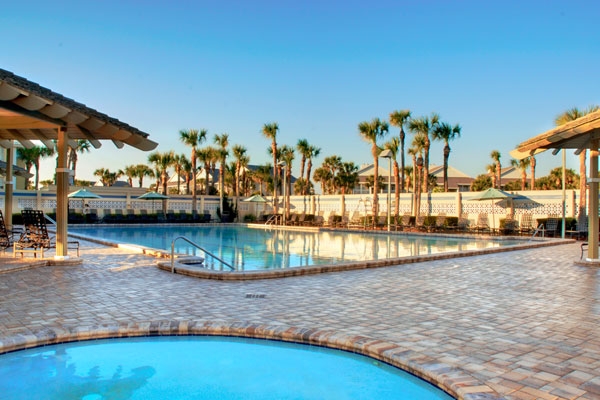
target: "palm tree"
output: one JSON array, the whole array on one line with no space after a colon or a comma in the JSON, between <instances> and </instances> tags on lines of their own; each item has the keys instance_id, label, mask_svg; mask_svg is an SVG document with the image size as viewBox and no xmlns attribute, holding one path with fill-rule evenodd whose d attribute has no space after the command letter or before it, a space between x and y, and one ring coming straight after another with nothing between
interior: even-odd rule
<instances>
[{"instance_id":1,"label":"palm tree","mask_svg":"<svg viewBox=\"0 0 600 400\"><path fill-rule=\"evenodd\" d=\"M264 164L257 167L256 171L254 176L259 185L259 194L263 195L264 194L263 189L263 184L267 182L268 182L269 177L271 177L272 173L272 166L268 164Z\"/></svg>"},{"instance_id":2,"label":"palm tree","mask_svg":"<svg viewBox=\"0 0 600 400\"><path fill-rule=\"evenodd\" d=\"M181 154L179 155L174 155L172 163L172 167L173 167L177 176L177 193L181 195L181 175L182 177L184 171L184 167L187 161L188 161L185 155Z\"/></svg>"},{"instance_id":3,"label":"palm tree","mask_svg":"<svg viewBox=\"0 0 600 400\"><path fill-rule=\"evenodd\" d=\"M493 181L495 182L494 187L500 189L502 188L501 181L501 164L500 160L501 156L500 152L496 150L493 150L490 155L490 156L494 161L496 165L495 169L495 173L497 177L494 177Z\"/></svg>"},{"instance_id":4,"label":"palm tree","mask_svg":"<svg viewBox=\"0 0 600 400\"><path fill-rule=\"evenodd\" d=\"M248 183L248 179L247 168L250 161L250 160L249 156L245 155L243 155L239 157L238 162L240 166L241 175L240 179L241 185L241 189L244 196L247 196L249 187Z\"/></svg>"},{"instance_id":5,"label":"palm tree","mask_svg":"<svg viewBox=\"0 0 600 400\"><path fill-rule=\"evenodd\" d=\"M337 193L336 192L335 177L338 171L342 166L342 159L338 156L334 155L325 158L322 165L323 169L329 173L323 174L322 179L327 178L326 182L325 182L328 193L333 194Z\"/></svg>"},{"instance_id":6,"label":"palm tree","mask_svg":"<svg viewBox=\"0 0 600 400\"><path fill-rule=\"evenodd\" d=\"M220 147L216 151L216 156L218 159L220 164L219 171L219 189L220 207L221 213L224 209L223 204L225 193L225 181L226 159L228 157L229 153L227 149L229 142L229 136L226 132L221 135L214 135L214 143Z\"/></svg>"},{"instance_id":7,"label":"palm tree","mask_svg":"<svg viewBox=\"0 0 600 400\"><path fill-rule=\"evenodd\" d=\"M192 183L192 210L196 212L197 206L197 163L197 154L196 154L198 146L204 142L208 133L205 129L199 131L196 129L190 129L188 130L180 130L180 140L186 145L191 147L191 157L190 157L193 180Z\"/></svg>"},{"instance_id":8,"label":"palm tree","mask_svg":"<svg viewBox=\"0 0 600 400\"><path fill-rule=\"evenodd\" d=\"M397 160L397 156L399 149L400 144L398 137L392 137L390 141L384 144L384 148L389 150L392 152L393 166L393 171L395 182L395 217L397 217L399 212L400 191L402 190L400 187L400 177L399 166Z\"/></svg>"},{"instance_id":9,"label":"palm tree","mask_svg":"<svg viewBox=\"0 0 600 400\"><path fill-rule=\"evenodd\" d=\"M400 142L400 148L399 148L401 160L401 183L402 192L404 191L405 173L405 156L404 152L405 144L405 136L404 126L409 120L411 116L411 112L408 110L402 110L398 111L393 111L390 115L390 124L400 128L400 132L399 136Z\"/></svg>"},{"instance_id":10,"label":"palm tree","mask_svg":"<svg viewBox=\"0 0 600 400\"><path fill-rule=\"evenodd\" d=\"M286 187L283 188L284 210L287 219L289 215L289 197L291 194L291 179L292 163L295 157L294 150L292 147L285 145L280 147L280 159L285 165L285 177Z\"/></svg>"},{"instance_id":11,"label":"palm tree","mask_svg":"<svg viewBox=\"0 0 600 400\"><path fill-rule=\"evenodd\" d=\"M321 190L323 194L329 194L330 192L328 187L330 180L331 182L332 176L331 171L323 167L318 167L320 168L315 169L313 177L314 181L321 184Z\"/></svg>"},{"instance_id":12,"label":"palm tree","mask_svg":"<svg viewBox=\"0 0 600 400\"><path fill-rule=\"evenodd\" d=\"M413 133L422 135L424 140L423 153L423 162L424 176L429 177L429 160L430 140L430 136L434 131L439 122L439 115L436 113L432 113L430 117L423 116L416 119L411 119L409 122L409 128ZM423 179L422 183L424 192L427 193L429 190L428 183L428 179Z\"/></svg>"},{"instance_id":13,"label":"palm tree","mask_svg":"<svg viewBox=\"0 0 600 400\"><path fill-rule=\"evenodd\" d=\"M192 172L192 164L190 160L189 160L182 154L179 161L180 165L180 172L183 174L186 186L185 193L186 194L190 194L190 184L193 178L194 178L194 174Z\"/></svg>"},{"instance_id":14,"label":"palm tree","mask_svg":"<svg viewBox=\"0 0 600 400\"><path fill-rule=\"evenodd\" d=\"M305 190L303 194L307 194L311 192L312 186L311 180L312 164L312 160L320 155L321 149L315 146L309 145L309 151L307 157L306 181Z\"/></svg>"},{"instance_id":15,"label":"palm tree","mask_svg":"<svg viewBox=\"0 0 600 400\"><path fill-rule=\"evenodd\" d=\"M153 171L148 165L144 164L138 164L134 167L136 171L134 176L138 178L139 188L143 188L143 181L144 177L148 176L149 177L154 177L154 173Z\"/></svg>"},{"instance_id":16,"label":"palm tree","mask_svg":"<svg viewBox=\"0 0 600 400\"><path fill-rule=\"evenodd\" d=\"M197 151L197 158L203 165L205 176L204 191L204 195L209 195L209 177L214 151L212 147L208 146Z\"/></svg>"},{"instance_id":17,"label":"palm tree","mask_svg":"<svg viewBox=\"0 0 600 400\"><path fill-rule=\"evenodd\" d=\"M440 123L434 128L432 137L436 140L444 141L444 148L443 153L444 157L443 174L444 188L444 192L448 192L448 161L451 149L450 150L449 141L461 136L460 135L461 131L461 127L457 124L452 127L449 123Z\"/></svg>"},{"instance_id":18,"label":"palm tree","mask_svg":"<svg viewBox=\"0 0 600 400\"><path fill-rule=\"evenodd\" d=\"M123 173L123 171L112 172L108 169L104 168L99 168L94 171L94 176L98 176L100 179L103 185L107 187L112 186Z\"/></svg>"},{"instance_id":19,"label":"palm tree","mask_svg":"<svg viewBox=\"0 0 600 400\"><path fill-rule=\"evenodd\" d=\"M162 193L166 195L167 193L167 185L169 176L168 173L168 169L173 163L175 156L173 151L166 152L162 153L157 151L152 153L148 157L148 161L154 164L157 172L157 177L160 176L160 182L162 186Z\"/></svg>"},{"instance_id":20,"label":"palm tree","mask_svg":"<svg viewBox=\"0 0 600 400\"><path fill-rule=\"evenodd\" d=\"M73 171L73 182L75 182L76 176L76 170L78 158L77 153L81 153L82 154L86 152L90 152L91 144L88 140L84 139L78 139L76 143L75 147L69 146L68 151L68 156L67 156L69 168Z\"/></svg>"},{"instance_id":21,"label":"palm tree","mask_svg":"<svg viewBox=\"0 0 600 400\"><path fill-rule=\"evenodd\" d=\"M127 175L127 180L130 187L133 187L133 180L135 177L137 172L136 167L135 165L128 165L123 169L123 173L126 177Z\"/></svg>"},{"instance_id":22,"label":"palm tree","mask_svg":"<svg viewBox=\"0 0 600 400\"><path fill-rule=\"evenodd\" d=\"M495 188L497 187L497 164L493 163L486 166L486 170L491 177L492 181L492 187Z\"/></svg>"},{"instance_id":23,"label":"palm tree","mask_svg":"<svg viewBox=\"0 0 600 400\"><path fill-rule=\"evenodd\" d=\"M370 122L363 122L359 123L358 128L359 132L363 139L371 144L371 152L374 162L374 179L373 202L372 206L373 208L373 222L375 225L378 213L378 171L379 165L378 160L380 151L377 145L377 140L384 137L388 133L389 129L388 123L380 120L379 118L375 118Z\"/></svg>"},{"instance_id":24,"label":"palm tree","mask_svg":"<svg viewBox=\"0 0 600 400\"><path fill-rule=\"evenodd\" d=\"M277 204L278 200L277 199L278 174L277 161L277 147L276 138L279 127L277 123L270 123L263 125L262 133L266 138L271 140L271 151L273 159L273 182L274 186L273 195L274 213L277 214L278 208Z\"/></svg>"},{"instance_id":25,"label":"palm tree","mask_svg":"<svg viewBox=\"0 0 600 400\"><path fill-rule=\"evenodd\" d=\"M358 167L352 162L342 162L338 172L334 179L335 185L340 191L342 198L341 202L344 203L344 195L348 193L353 190L358 182L359 178L358 173Z\"/></svg>"},{"instance_id":26,"label":"palm tree","mask_svg":"<svg viewBox=\"0 0 600 400\"><path fill-rule=\"evenodd\" d=\"M580 169L579 173L580 177L579 198L580 198L579 205L578 223L579 223L581 227L587 217L586 206L587 208L587 178L586 165L587 149L584 148L579 155ZM571 121L575 120L599 109L600 109L600 106L596 105L591 105L587 109L582 111L575 107L568 110L562 113L555 118L555 124L559 126Z\"/></svg>"},{"instance_id":27,"label":"palm tree","mask_svg":"<svg viewBox=\"0 0 600 400\"><path fill-rule=\"evenodd\" d=\"M35 178L34 189L38 191L39 185L39 179L40 159L54 155L54 150L43 146L35 146L30 148L17 148L17 159L23 161L25 165L28 172L30 172L32 165L35 169ZM27 177L25 184L27 189L29 186L29 180Z\"/></svg>"},{"instance_id":28,"label":"palm tree","mask_svg":"<svg viewBox=\"0 0 600 400\"><path fill-rule=\"evenodd\" d=\"M307 139L299 139L296 145L296 149L297 149L301 157L300 164L300 172L299 176L301 179L304 177L304 173L305 169L306 159L310 157L310 145ZM300 193L303 194L305 193Z\"/></svg>"},{"instance_id":29,"label":"palm tree","mask_svg":"<svg viewBox=\"0 0 600 400\"><path fill-rule=\"evenodd\" d=\"M411 146L407 152L413 157L413 166L414 184L413 182L414 197L415 201L413 202L415 206L414 215L419 217L420 213L421 195L422 191L425 186L423 183L424 179L424 161L423 152L426 141L425 134L416 134L413 138Z\"/></svg>"},{"instance_id":30,"label":"palm tree","mask_svg":"<svg viewBox=\"0 0 600 400\"><path fill-rule=\"evenodd\" d=\"M530 163L530 159L528 158L523 158L525 159L518 160L518 161L514 159L511 160L511 165L516 168L519 168L521 171L521 190L526 190L527 172L528 167L529 169Z\"/></svg>"},{"instance_id":31,"label":"palm tree","mask_svg":"<svg viewBox=\"0 0 600 400\"><path fill-rule=\"evenodd\" d=\"M239 187L240 177L242 165L242 159L244 158L247 151L246 147L239 145L234 145L232 148L233 155L236 160L236 165L234 183L234 194L236 197L239 196Z\"/></svg>"},{"instance_id":32,"label":"palm tree","mask_svg":"<svg viewBox=\"0 0 600 400\"><path fill-rule=\"evenodd\" d=\"M534 155L532 155L529 157L529 161L531 172L531 179L530 190L535 190L535 176L536 164L536 160Z\"/></svg>"}]
</instances>

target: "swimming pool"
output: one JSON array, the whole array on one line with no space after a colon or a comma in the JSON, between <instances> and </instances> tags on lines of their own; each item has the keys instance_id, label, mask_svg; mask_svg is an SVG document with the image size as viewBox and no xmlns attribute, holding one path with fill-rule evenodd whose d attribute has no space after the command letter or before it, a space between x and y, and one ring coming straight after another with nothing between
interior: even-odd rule
<instances>
[{"instance_id":1,"label":"swimming pool","mask_svg":"<svg viewBox=\"0 0 600 400\"><path fill-rule=\"evenodd\" d=\"M35 348L0 355L0 391L3 399L9 400L42 398L52 400L146 399L330 399L453 399L449 395L424 381L399 369L365 356L327 348L265 340L224 337L190 336L168 336L161 337L125 338L66 343Z\"/></svg>"},{"instance_id":2,"label":"swimming pool","mask_svg":"<svg viewBox=\"0 0 600 400\"><path fill-rule=\"evenodd\" d=\"M232 224L218 224L220 225L183 226L179 225L169 226L70 227L70 233L102 238L107 241L133 244L170 252L172 239L182 235L234 266L237 271L254 271L371 260L378 260L472 250L495 248L523 243L523 240L497 240L455 236L416 235L377 233L361 231L321 230L297 230L273 229ZM197 249L183 241L176 241L175 253L202 256L202 251ZM206 261L209 268L215 268L217 262L209 256Z\"/></svg>"}]
</instances>

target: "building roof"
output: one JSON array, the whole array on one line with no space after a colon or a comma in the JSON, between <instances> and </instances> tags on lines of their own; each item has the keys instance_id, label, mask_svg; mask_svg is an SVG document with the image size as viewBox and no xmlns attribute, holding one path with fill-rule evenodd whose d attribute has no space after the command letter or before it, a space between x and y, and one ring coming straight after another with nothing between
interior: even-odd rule
<instances>
[{"instance_id":1,"label":"building roof","mask_svg":"<svg viewBox=\"0 0 600 400\"><path fill-rule=\"evenodd\" d=\"M86 139L96 148L101 147L100 140L112 140L118 148L126 144L144 151L153 150L158 144L148 139L148 134L118 120L17 75L0 68L0 146L7 147L7 141L19 141L25 147L33 147L31 140L41 140L48 148L53 148L53 140L58 140L57 128L64 128L70 140Z\"/></svg>"}]
</instances>

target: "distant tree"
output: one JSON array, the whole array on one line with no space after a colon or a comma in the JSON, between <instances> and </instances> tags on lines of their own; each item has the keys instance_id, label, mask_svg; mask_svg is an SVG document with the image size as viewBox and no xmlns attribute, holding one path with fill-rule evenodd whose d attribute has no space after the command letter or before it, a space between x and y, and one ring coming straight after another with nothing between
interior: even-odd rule
<instances>
[{"instance_id":1,"label":"distant tree","mask_svg":"<svg viewBox=\"0 0 600 400\"><path fill-rule=\"evenodd\" d=\"M528 167L529 169L530 163L530 158L523 158L525 159L518 160L512 159L511 161L511 165L516 168L519 168L521 171L521 190L526 190L527 172Z\"/></svg>"},{"instance_id":2,"label":"distant tree","mask_svg":"<svg viewBox=\"0 0 600 400\"><path fill-rule=\"evenodd\" d=\"M579 167L580 169L579 174L580 178L579 197L578 223L582 226L584 221L587 219L587 176L586 165L587 149L584 148L579 155L579 159L580 163ZM600 106L596 105L591 105L585 110L580 110L577 108L572 108L558 115L555 119L555 125L559 126L575 120L600 109Z\"/></svg>"},{"instance_id":3,"label":"distant tree","mask_svg":"<svg viewBox=\"0 0 600 400\"><path fill-rule=\"evenodd\" d=\"M433 131L432 136L435 140L443 141L444 143L443 157L444 161L443 168L443 172L444 192L448 192L448 161L451 150L449 145L449 141L461 136L461 127L457 124L453 126L445 122L441 123L434 127Z\"/></svg>"},{"instance_id":4,"label":"distant tree","mask_svg":"<svg viewBox=\"0 0 600 400\"><path fill-rule=\"evenodd\" d=\"M144 164L137 164L135 167L135 176L138 180L139 188L143 188L143 179L146 177L154 178L154 172L148 165Z\"/></svg>"},{"instance_id":5,"label":"distant tree","mask_svg":"<svg viewBox=\"0 0 600 400\"><path fill-rule=\"evenodd\" d=\"M133 179L135 178L136 174L136 166L134 165L128 165L123 169L123 173L127 178L127 180L130 186L133 187Z\"/></svg>"},{"instance_id":6,"label":"distant tree","mask_svg":"<svg viewBox=\"0 0 600 400\"><path fill-rule=\"evenodd\" d=\"M500 160L501 156L500 152L496 150L493 150L490 155L490 156L495 163L496 167L495 168L496 179L494 179L494 187L500 189L502 188L501 179L501 164Z\"/></svg>"},{"instance_id":7,"label":"distant tree","mask_svg":"<svg viewBox=\"0 0 600 400\"><path fill-rule=\"evenodd\" d=\"M43 146L35 146L30 148L17 148L17 159L22 161L25 165L25 169L30 172L32 165L35 169L35 177L34 190L39 190L39 176L40 162L42 158L48 157L54 155L54 150ZM25 187L29 189L29 178L26 178L25 183Z\"/></svg>"},{"instance_id":8,"label":"distant tree","mask_svg":"<svg viewBox=\"0 0 600 400\"><path fill-rule=\"evenodd\" d=\"M430 117L425 116L410 120L409 124L409 128L413 133L423 135L423 170L424 176L429 176L429 162L430 138L439 123L440 116L436 113L432 113ZM424 192L427 193L429 189L428 186L428 180L424 179L422 183Z\"/></svg>"},{"instance_id":9,"label":"distant tree","mask_svg":"<svg viewBox=\"0 0 600 400\"><path fill-rule=\"evenodd\" d=\"M492 185L492 187L496 188L497 186L497 164L493 163L486 166L486 169L488 173L491 177Z\"/></svg>"},{"instance_id":10,"label":"distant tree","mask_svg":"<svg viewBox=\"0 0 600 400\"><path fill-rule=\"evenodd\" d=\"M313 186L311 182L312 160L320 155L321 149L315 146L310 145L307 154L307 159L306 180L306 184L304 188L303 194L307 194L311 191Z\"/></svg>"},{"instance_id":11,"label":"distant tree","mask_svg":"<svg viewBox=\"0 0 600 400\"><path fill-rule=\"evenodd\" d=\"M109 187L113 185L124 172L120 170L116 172L112 172L108 169L104 168L99 168L94 171L94 176L98 176L103 185L104 186Z\"/></svg>"},{"instance_id":12,"label":"distant tree","mask_svg":"<svg viewBox=\"0 0 600 400\"><path fill-rule=\"evenodd\" d=\"M277 160L277 144L276 139L279 128L278 123L269 123L263 125L262 133L266 138L271 140L271 149L273 160L273 182L274 186L273 195L274 212L276 215L278 210L277 201L278 203L277 197L278 175Z\"/></svg>"},{"instance_id":13,"label":"distant tree","mask_svg":"<svg viewBox=\"0 0 600 400\"><path fill-rule=\"evenodd\" d=\"M69 146L68 150L67 161L69 167L73 172L73 183L76 179L76 171L78 159L78 153L83 154L86 152L90 152L91 147L91 143L87 140L83 139L80 139L75 142L76 143L75 147Z\"/></svg>"},{"instance_id":14,"label":"distant tree","mask_svg":"<svg viewBox=\"0 0 600 400\"><path fill-rule=\"evenodd\" d=\"M217 154L218 159L220 164L219 177L220 182L219 185L219 193L225 195L224 191L225 179L226 159L229 154L227 148L229 144L229 136L226 132L221 135L214 135L214 143L218 145ZM223 209L222 205L220 209Z\"/></svg>"},{"instance_id":15,"label":"distant tree","mask_svg":"<svg viewBox=\"0 0 600 400\"><path fill-rule=\"evenodd\" d=\"M481 191L486 190L493 187L493 185L492 178L487 174L479 174L472 183L471 186L471 191Z\"/></svg>"},{"instance_id":16,"label":"distant tree","mask_svg":"<svg viewBox=\"0 0 600 400\"><path fill-rule=\"evenodd\" d=\"M236 165L234 183L234 194L236 197L239 196L240 177L242 169L242 161L245 156L247 151L246 147L239 145L234 145L232 148L232 152L234 157L236 161Z\"/></svg>"},{"instance_id":17,"label":"distant tree","mask_svg":"<svg viewBox=\"0 0 600 400\"><path fill-rule=\"evenodd\" d=\"M371 144L371 152L374 162L374 173L375 177L374 182L373 205L372 203L373 211L373 223L375 224L378 213L378 180L379 156L380 150L377 144L378 139L382 138L389 132L389 126L387 122L382 121L378 118L374 118L372 121L368 122L367 121L359 123L358 128L361 137L366 141Z\"/></svg>"},{"instance_id":18,"label":"distant tree","mask_svg":"<svg viewBox=\"0 0 600 400\"><path fill-rule=\"evenodd\" d=\"M167 186L168 180L169 178L168 169L173 163L175 156L173 151L164 152L162 153L157 151L152 153L148 157L148 161L154 164L157 172L156 176L160 178L160 183L162 187L162 193L166 194L168 193Z\"/></svg>"},{"instance_id":19,"label":"distant tree","mask_svg":"<svg viewBox=\"0 0 600 400\"><path fill-rule=\"evenodd\" d=\"M191 154L190 159L193 178L192 185L192 210L197 210L197 153L198 147L205 141L208 134L207 130L187 129L189 130L180 130L179 134L180 136L180 141L191 148Z\"/></svg>"},{"instance_id":20,"label":"distant tree","mask_svg":"<svg viewBox=\"0 0 600 400\"><path fill-rule=\"evenodd\" d=\"M395 181L395 188L394 192L395 196L395 215L397 218L399 210L400 192L404 190L400 186L401 184L400 179L399 166L397 160L397 155L400 150L400 145L398 137L392 137L389 141L384 144L384 148L389 150L392 152L393 168L393 174Z\"/></svg>"},{"instance_id":21,"label":"distant tree","mask_svg":"<svg viewBox=\"0 0 600 400\"><path fill-rule=\"evenodd\" d=\"M406 169L405 160L405 135L404 127L408 122L411 116L411 112L408 110L402 110L398 111L393 111L390 115L390 125L400 128L399 139L399 151L401 159L401 190L404 191L405 181L405 167Z\"/></svg>"}]
</instances>

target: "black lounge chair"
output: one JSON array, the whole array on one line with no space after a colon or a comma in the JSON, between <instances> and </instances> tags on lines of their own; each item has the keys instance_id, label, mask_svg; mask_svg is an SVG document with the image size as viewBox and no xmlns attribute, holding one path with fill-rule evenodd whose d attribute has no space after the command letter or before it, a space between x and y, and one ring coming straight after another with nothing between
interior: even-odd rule
<instances>
[{"instance_id":1,"label":"black lounge chair","mask_svg":"<svg viewBox=\"0 0 600 400\"><path fill-rule=\"evenodd\" d=\"M0 249L5 250L12 245L14 241L15 235L20 234L22 230L17 230L15 229L11 230L7 230L2 212L0 210Z\"/></svg>"},{"instance_id":2,"label":"black lounge chair","mask_svg":"<svg viewBox=\"0 0 600 400\"><path fill-rule=\"evenodd\" d=\"M22 215L24 230L21 234L18 240L13 243L13 250L15 258L18 252L23 257L25 253L31 253L36 257L39 252L43 259L45 250L56 247L55 237L49 235L44 214L42 210L22 210ZM77 252L77 256L79 256L79 241L68 241L67 245L69 249L75 249Z\"/></svg>"}]
</instances>

